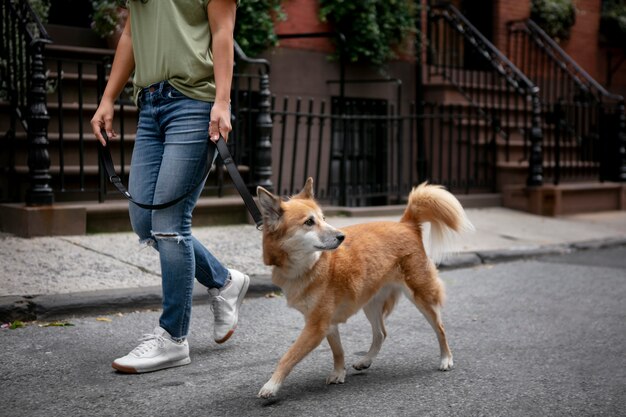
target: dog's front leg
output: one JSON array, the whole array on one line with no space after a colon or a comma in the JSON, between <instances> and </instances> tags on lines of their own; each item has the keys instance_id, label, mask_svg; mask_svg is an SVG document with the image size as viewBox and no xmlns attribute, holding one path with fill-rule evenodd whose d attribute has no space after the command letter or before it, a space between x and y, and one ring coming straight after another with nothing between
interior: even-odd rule
<instances>
[{"instance_id":1,"label":"dog's front leg","mask_svg":"<svg viewBox=\"0 0 626 417\"><path fill-rule=\"evenodd\" d=\"M318 346L325 337L328 327L328 322L322 322L318 321L314 323L307 322L302 332L293 344L280 360L276 369L269 381L262 387L258 394L259 398L269 398L275 396L279 390L284 380L288 375L296 364L300 362L305 356Z\"/></svg>"},{"instance_id":2,"label":"dog's front leg","mask_svg":"<svg viewBox=\"0 0 626 417\"><path fill-rule=\"evenodd\" d=\"M346 373L345 369L344 352L341 343L340 336L337 325L331 325L327 335L327 339L333 353L334 369L328 377L326 381L327 384L340 384L344 383Z\"/></svg>"}]
</instances>

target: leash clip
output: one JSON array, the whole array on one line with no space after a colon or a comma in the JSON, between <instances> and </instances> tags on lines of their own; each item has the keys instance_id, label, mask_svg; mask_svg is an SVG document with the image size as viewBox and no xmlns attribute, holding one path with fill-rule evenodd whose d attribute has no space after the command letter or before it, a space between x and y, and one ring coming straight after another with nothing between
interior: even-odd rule
<instances>
[{"instance_id":1,"label":"leash clip","mask_svg":"<svg viewBox=\"0 0 626 417\"><path fill-rule=\"evenodd\" d=\"M121 183L121 179L118 175L114 175L109 177L109 181L113 184L119 184Z\"/></svg>"}]
</instances>

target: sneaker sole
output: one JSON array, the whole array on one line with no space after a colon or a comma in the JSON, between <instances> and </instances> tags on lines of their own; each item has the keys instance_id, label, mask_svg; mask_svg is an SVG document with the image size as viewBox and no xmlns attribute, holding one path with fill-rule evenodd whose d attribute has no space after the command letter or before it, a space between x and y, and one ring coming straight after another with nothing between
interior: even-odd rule
<instances>
[{"instance_id":1,"label":"sneaker sole","mask_svg":"<svg viewBox=\"0 0 626 417\"><path fill-rule=\"evenodd\" d=\"M186 365L190 363L191 361L189 357L176 361L167 363L153 367L149 368L137 368L129 367L117 364L114 361L111 366L118 371L122 373L130 374L134 374L152 372L164 369Z\"/></svg>"},{"instance_id":2,"label":"sneaker sole","mask_svg":"<svg viewBox=\"0 0 626 417\"><path fill-rule=\"evenodd\" d=\"M216 344L221 344L227 341L233 334L237 326L238 320L239 310L242 303L244 299L248 289L250 280L249 276L244 274L244 284L240 293L237 300L236 307L236 314L237 318L232 328L223 338L219 339L215 339Z\"/></svg>"}]
</instances>

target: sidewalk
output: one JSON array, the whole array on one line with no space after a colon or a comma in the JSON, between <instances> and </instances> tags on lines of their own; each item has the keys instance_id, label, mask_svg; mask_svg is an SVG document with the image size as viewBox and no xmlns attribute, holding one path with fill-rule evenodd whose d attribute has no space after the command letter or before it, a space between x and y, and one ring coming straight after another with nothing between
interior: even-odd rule
<instances>
[{"instance_id":1,"label":"sidewalk","mask_svg":"<svg viewBox=\"0 0 626 417\"><path fill-rule=\"evenodd\" d=\"M132 232L79 236L51 237L24 239L0 233L0 321L46 319L68 315L160 306L160 269L157 253L150 248L140 246ZM477 231L460 239L457 253L441 266L441 270L498 262L550 253L562 253L594 247L622 245L626 244L626 211L576 215L558 218L547 218L498 207L466 210ZM262 263L261 234L251 225L225 226L198 228L193 233L227 266L244 271L251 276L250 296L261 296L277 290L270 281L271 269ZM326 220L337 228L357 223L381 220L398 220L402 212L399 208L395 215L372 217L330 217ZM207 301L202 285L196 285L194 296L197 302Z\"/></svg>"}]
</instances>

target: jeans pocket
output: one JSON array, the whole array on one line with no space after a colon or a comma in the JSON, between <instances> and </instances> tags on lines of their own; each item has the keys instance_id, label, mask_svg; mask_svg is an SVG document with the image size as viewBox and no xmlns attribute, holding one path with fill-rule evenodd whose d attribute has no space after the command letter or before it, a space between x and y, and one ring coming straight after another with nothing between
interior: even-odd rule
<instances>
[{"instance_id":1,"label":"jeans pocket","mask_svg":"<svg viewBox=\"0 0 626 417\"><path fill-rule=\"evenodd\" d=\"M178 90L173 87L170 87L169 90L166 95L168 97L166 98L177 99L181 99L188 98L187 96Z\"/></svg>"}]
</instances>

